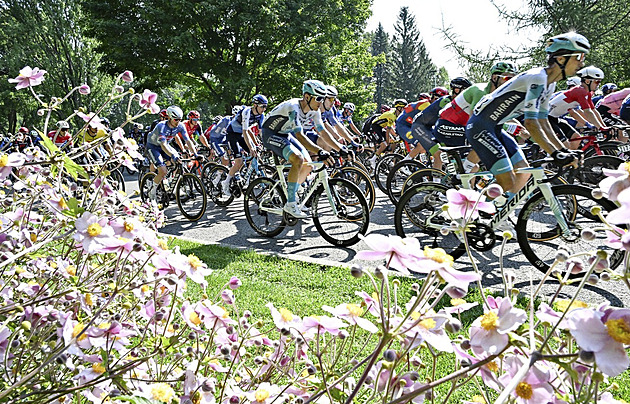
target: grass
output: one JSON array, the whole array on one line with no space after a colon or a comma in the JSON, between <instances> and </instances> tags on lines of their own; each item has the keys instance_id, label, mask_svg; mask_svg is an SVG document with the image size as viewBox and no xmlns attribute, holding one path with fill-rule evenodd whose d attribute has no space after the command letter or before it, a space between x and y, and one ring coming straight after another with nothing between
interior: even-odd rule
<instances>
[{"instance_id":1,"label":"grass","mask_svg":"<svg viewBox=\"0 0 630 404\"><path fill-rule=\"evenodd\" d=\"M222 289L232 276L237 276L244 285L235 292L237 305L241 310L246 309L251 310L254 319L262 319L265 324L272 324L271 316L266 304L271 301L276 308L284 307L301 317L312 315L328 314L321 309L323 305L335 306L344 303L358 303L362 300L355 295L355 291L365 291L371 294L373 290L372 284L365 276L359 279L351 277L349 269L325 266L258 254L252 251L236 250L215 245L206 245L177 239L173 242L186 254L195 254L215 271L208 279L209 285L205 293L212 299L219 295ZM618 391L612 392L615 398L630 398L630 370L621 375L613 379L620 387ZM453 355L440 355L435 365L437 377L453 372ZM416 279L400 277L399 305L407 301L411 298L411 286ZM467 400L476 393L473 385L469 383L464 388L458 389L448 402L457 403ZM479 306L462 314L462 322L465 328L477 317L483 313ZM187 294L192 301L200 300L204 293L198 285L189 283ZM465 299L469 301L480 301L479 291L473 290ZM433 358L428 354L421 359L428 365L427 373L432 370ZM438 397L443 397L449 386L443 385L438 391ZM448 299L446 298L437 306L448 305ZM526 305L526 299L519 298L519 304Z\"/></svg>"}]
</instances>

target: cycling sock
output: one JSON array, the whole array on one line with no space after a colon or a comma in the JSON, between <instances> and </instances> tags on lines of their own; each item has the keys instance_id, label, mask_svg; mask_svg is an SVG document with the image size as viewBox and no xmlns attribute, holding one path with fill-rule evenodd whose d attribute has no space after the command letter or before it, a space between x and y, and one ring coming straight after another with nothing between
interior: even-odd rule
<instances>
[{"instance_id":1,"label":"cycling sock","mask_svg":"<svg viewBox=\"0 0 630 404\"><path fill-rule=\"evenodd\" d=\"M465 172L468 173L477 165L467 159L465 159L462 164Z\"/></svg>"},{"instance_id":2,"label":"cycling sock","mask_svg":"<svg viewBox=\"0 0 630 404\"><path fill-rule=\"evenodd\" d=\"M287 182L287 200L289 203L294 202L296 202L296 198L298 182Z\"/></svg>"},{"instance_id":3,"label":"cycling sock","mask_svg":"<svg viewBox=\"0 0 630 404\"><path fill-rule=\"evenodd\" d=\"M226 180L227 181L229 182L233 177L232 175L228 174L227 173Z\"/></svg>"},{"instance_id":4,"label":"cycling sock","mask_svg":"<svg viewBox=\"0 0 630 404\"><path fill-rule=\"evenodd\" d=\"M413 158L408 154L402 159L405 160L410 160Z\"/></svg>"}]
</instances>

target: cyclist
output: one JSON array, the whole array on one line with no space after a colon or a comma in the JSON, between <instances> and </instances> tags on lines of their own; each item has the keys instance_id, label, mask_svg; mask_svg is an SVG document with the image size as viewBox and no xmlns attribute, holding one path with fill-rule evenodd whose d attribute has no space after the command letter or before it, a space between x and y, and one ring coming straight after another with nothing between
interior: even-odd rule
<instances>
[{"instance_id":1,"label":"cyclist","mask_svg":"<svg viewBox=\"0 0 630 404\"><path fill-rule=\"evenodd\" d=\"M567 150L557 137L547 119L550 97L554 93L556 82L576 73L582 66L586 55L590 49L590 44L586 38L574 32L570 32L549 38L545 51L548 55L548 67L533 68L518 75L501 86L494 92L485 96L477 103L466 127L466 137L486 167L492 171L498 184L510 195L517 192L524 187L529 178L529 174L518 173L514 170L528 166L523 153L514 139L502 130L502 124L524 114L524 124L534 142L538 143L543 150L552 155L557 164L561 166L574 163L576 156Z\"/></svg>"},{"instance_id":2,"label":"cyclist","mask_svg":"<svg viewBox=\"0 0 630 404\"><path fill-rule=\"evenodd\" d=\"M499 61L492 66L490 70L490 79L488 83L481 83L475 84L467 88L457 96L439 112L439 118L436 123L433 130L433 134L437 142L451 147L462 146L466 144L465 131L466 124L476 104L487 94L491 93L503 84L515 76L518 72L516 65L509 61ZM479 160L475 152L471 151L468 156L462 163L466 172L470 172ZM520 127L515 124L513 132L518 133Z\"/></svg>"},{"instance_id":3,"label":"cyclist","mask_svg":"<svg viewBox=\"0 0 630 404\"><path fill-rule=\"evenodd\" d=\"M342 152L342 154L347 155L348 149L341 144L349 144L358 149L362 148L361 144L356 143L346 128L341 122L339 118L339 113L338 106L340 102L337 97L338 93L337 89L333 86L327 85L328 95L322 104L321 111L323 121L328 132L333 135L333 139L337 143L334 148Z\"/></svg>"},{"instance_id":4,"label":"cyclist","mask_svg":"<svg viewBox=\"0 0 630 404\"><path fill-rule=\"evenodd\" d=\"M406 99L396 99L393 104L393 108L376 117L371 124L371 128L377 139L378 146L374 155L370 159L370 164L373 168L379 156L386 149L388 144L394 141L396 138L395 126L396 120L407 104Z\"/></svg>"},{"instance_id":5,"label":"cyclist","mask_svg":"<svg viewBox=\"0 0 630 404\"><path fill-rule=\"evenodd\" d=\"M200 113L195 110L191 110L187 115L188 119L182 122L186 129L187 133L190 138L194 140L202 134L202 128L199 122L200 117Z\"/></svg>"},{"instance_id":6,"label":"cyclist","mask_svg":"<svg viewBox=\"0 0 630 404\"><path fill-rule=\"evenodd\" d=\"M574 76L566 79L566 84L567 90L572 88L576 86L579 86L581 82L580 77L576 76Z\"/></svg>"},{"instance_id":7,"label":"cyclist","mask_svg":"<svg viewBox=\"0 0 630 404\"><path fill-rule=\"evenodd\" d=\"M396 132L401 139L415 147L418 142L411 135L411 127L414 117L421 112L431 104L430 97L426 97L422 96L418 101L407 104L403 109L403 110L396 120L396 126L395 128ZM403 158L404 160L411 159L409 154Z\"/></svg>"},{"instance_id":8,"label":"cyclist","mask_svg":"<svg viewBox=\"0 0 630 404\"><path fill-rule=\"evenodd\" d=\"M595 66L588 66L578 71L577 75L580 79L580 84L560 93L552 98L549 103L549 114L548 119L557 136L566 145L571 145L570 149L577 149L580 141L570 142L571 137L578 134L576 130L570 125L559 119L567 113L576 121L577 128L581 128L593 126L599 129L606 128L601 116L597 111L592 101L592 95L599 85L604 76L603 71Z\"/></svg>"},{"instance_id":9,"label":"cyclist","mask_svg":"<svg viewBox=\"0 0 630 404\"><path fill-rule=\"evenodd\" d=\"M168 119L157 124L153 130L149 133L147 141L147 150L152 164L157 168L158 172L150 185L149 196L152 200L155 200L158 186L160 185L167 173L165 162L170 160L179 161L179 154L169 143L180 133L191 153L196 156L196 152L195 145L189 137L184 126L181 122L183 115L183 111L177 106L169 106L166 110Z\"/></svg>"},{"instance_id":10,"label":"cyclist","mask_svg":"<svg viewBox=\"0 0 630 404\"><path fill-rule=\"evenodd\" d=\"M243 159L242 154L244 149L249 155L255 156L257 155L252 128L256 126L260 127L264 119L264 112L267 108L268 104L267 98L261 94L256 94L252 100L252 106L243 108L234 116L227 127L226 134L226 138L233 155L234 161L225 180L221 182L223 194L227 196L231 195L230 186L230 182L237 174L243 165Z\"/></svg>"},{"instance_id":11,"label":"cyclist","mask_svg":"<svg viewBox=\"0 0 630 404\"><path fill-rule=\"evenodd\" d=\"M412 124L411 135L417 143L413 150L409 153L410 158L414 158L423 152L427 151L433 156L433 168L442 169L441 154L439 150L439 145L435 142L433 134L433 128L439 117L439 111L445 107L452 99L455 96L473 84L468 79L461 77L457 77L450 82L452 94L449 94L447 89L443 87L437 87L431 90L430 95L432 95L431 104L424 109L421 113L415 116Z\"/></svg>"},{"instance_id":12,"label":"cyclist","mask_svg":"<svg viewBox=\"0 0 630 404\"><path fill-rule=\"evenodd\" d=\"M18 152L22 152L29 147L33 147L33 143L31 138L29 136L29 130L25 127L21 127L16 134L15 140L13 143L13 145Z\"/></svg>"},{"instance_id":13,"label":"cyclist","mask_svg":"<svg viewBox=\"0 0 630 404\"><path fill-rule=\"evenodd\" d=\"M151 124L149 129L149 133L152 132L157 124L164 121L168 119L167 109L163 109L159 111L158 115L158 119L154 120Z\"/></svg>"},{"instance_id":14,"label":"cyclist","mask_svg":"<svg viewBox=\"0 0 630 404\"><path fill-rule=\"evenodd\" d=\"M340 119L342 123L346 124L352 134L354 134L360 138L361 137L361 133L355 125L352 119L352 115L353 115L356 107L353 103L347 102L343 104L343 108L341 112Z\"/></svg>"},{"instance_id":15,"label":"cyclist","mask_svg":"<svg viewBox=\"0 0 630 404\"><path fill-rule=\"evenodd\" d=\"M232 119L243 107L239 105L233 107L232 114L224 117L218 116L214 117L215 124L208 128L201 138L205 138L209 139L211 148L217 156L221 158L222 165L229 168L230 161L224 146L226 143L226 131ZM220 177L216 177L216 181L220 180Z\"/></svg>"},{"instance_id":16,"label":"cyclist","mask_svg":"<svg viewBox=\"0 0 630 404\"><path fill-rule=\"evenodd\" d=\"M601 95L594 96L592 99L593 103L597 106L597 104L602 98L618 89L616 84L612 83L605 83L601 88Z\"/></svg>"},{"instance_id":17,"label":"cyclist","mask_svg":"<svg viewBox=\"0 0 630 404\"><path fill-rule=\"evenodd\" d=\"M630 95L629 94L624 100L621 106L619 115L621 119L627 123L628 124L630 124Z\"/></svg>"},{"instance_id":18,"label":"cyclist","mask_svg":"<svg viewBox=\"0 0 630 404\"><path fill-rule=\"evenodd\" d=\"M111 129L110 126L111 125L109 119L104 117L102 119L101 117L101 122L100 122L103 127L104 130L108 133L109 133Z\"/></svg>"},{"instance_id":19,"label":"cyclist","mask_svg":"<svg viewBox=\"0 0 630 404\"><path fill-rule=\"evenodd\" d=\"M58 147L61 147L72 139L72 137L69 131L70 127L69 122L61 120L57 122L57 130L50 131L47 135Z\"/></svg>"},{"instance_id":20,"label":"cyclist","mask_svg":"<svg viewBox=\"0 0 630 404\"><path fill-rule=\"evenodd\" d=\"M321 81L315 80L308 80L303 83L302 90L302 98L295 98L284 102L275 107L262 122L262 137L264 146L271 150L274 154L287 160L292 164L288 174L287 189L287 201L283 210L295 218L303 218L307 217L297 200L297 193L298 185L304 182L312 168L304 165L305 162L311 161L308 151L316 153L321 161L333 164L330 154L310 141L303 133L304 124L311 118L317 131L323 131L324 127L319 109L327 94L327 89Z\"/></svg>"},{"instance_id":21,"label":"cyclist","mask_svg":"<svg viewBox=\"0 0 630 404\"><path fill-rule=\"evenodd\" d=\"M624 100L630 93L630 88L626 88L612 92L605 96L598 103L596 107L606 124L611 125L619 124L624 125L624 122L619 117L620 110Z\"/></svg>"}]
</instances>

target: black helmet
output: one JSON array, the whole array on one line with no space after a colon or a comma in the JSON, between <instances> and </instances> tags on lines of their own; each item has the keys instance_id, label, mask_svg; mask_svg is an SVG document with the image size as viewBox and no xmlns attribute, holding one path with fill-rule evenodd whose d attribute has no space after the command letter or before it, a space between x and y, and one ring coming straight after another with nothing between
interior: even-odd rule
<instances>
[{"instance_id":1,"label":"black helmet","mask_svg":"<svg viewBox=\"0 0 630 404\"><path fill-rule=\"evenodd\" d=\"M462 89L462 90L472 86L472 83L467 79L463 77L457 77L450 81L451 90L457 88Z\"/></svg>"}]
</instances>

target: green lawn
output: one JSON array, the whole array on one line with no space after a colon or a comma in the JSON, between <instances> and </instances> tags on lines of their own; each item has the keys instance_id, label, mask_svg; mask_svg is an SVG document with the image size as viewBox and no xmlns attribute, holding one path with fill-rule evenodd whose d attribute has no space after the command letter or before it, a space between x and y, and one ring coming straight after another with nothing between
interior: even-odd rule
<instances>
[{"instance_id":1,"label":"green lawn","mask_svg":"<svg viewBox=\"0 0 630 404\"><path fill-rule=\"evenodd\" d=\"M215 245L204 245L176 239L173 244L180 246L182 253L196 255L215 271L208 279L209 286L206 292L212 300L219 295L223 287L232 276L237 276L244 285L235 292L238 310L249 309L252 313L254 318L263 320L267 324L272 324L269 309L264 305L271 301L277 309L283 307L302 317L310 315L327 314L320 308L324 305L335 306L342 303L361 303L360 299L355 295L355 291L365 291L371 294L373 290L370 281L365 277L358 279L351 276L349 269L319 265L258 254L252 251L236 250ZM616 398L630 398L630 370L613 380L619 384L620 389L613 393ZM399 303L407 301L411 297L411 286L416 280L410 278L400 277ZM436 365L437 373L443 375L452 371L453 360L446 355L442 355ZM458 403L474 394L474 388L469 384L466 388L458 390L449 402ZM462 319L465 326L470 324L476 317L482 314L482 310L479 306L466 312ZM198 285L189 283L187 293L191 300L201 299L203 292ZM465 298L470 301L479 301L479 294L473 291ZM430 364L432 359L428 354L422 361ZM443 304L448 304L448 299L444 299Z\"/></svg>"}]
</instances>

